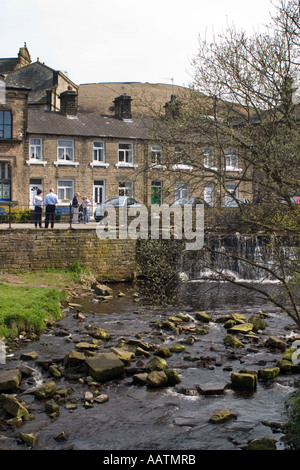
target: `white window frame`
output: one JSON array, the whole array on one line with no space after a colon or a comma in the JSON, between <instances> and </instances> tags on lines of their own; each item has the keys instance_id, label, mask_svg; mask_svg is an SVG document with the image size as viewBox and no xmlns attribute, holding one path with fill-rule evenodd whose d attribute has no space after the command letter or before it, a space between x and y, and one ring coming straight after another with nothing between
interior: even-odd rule
<instances>
[{"instance_id":1,"label":"white window frame","mask_svg":"<svg viewBox=\"0 0 300 470\"><path fill-rule=\"evenodd\" d=\"M124 167L137 168L138 166L139 165L134 165L134 144L130 142L119 142L118 145L118 162L116 165L117 168Z\"/></svg>"},{"instance_id":2,"label":"white window frame","mask_svg":"<svg viewBox=\"0 0 300 470\"><path fill-rule=\"evenodd\" d=\"M204 158L203 160L204 168L212 169L216 170L216 168L214 165L214 148L212 147L206 147L204 150Z\"/></svg>"},{"instance_id":3,"label":"white window frame","mask_svg":"<svg viewBox=\"0 0 300 470\"><path fill-rule=\"evenodd\" d=\"M130 197L134 197L134 186L132 181L119 181L118 189L118 193L119 197L126 196Z\"/></svg>"},{"instance_id":4,"label":"white window frame","mask_svg":"<svg viewBox=\"0 0 300 470\"><path fill-rule=\"evenodd\" d=\"M188 183L180 182L176 183L175 182L175 186L174 197L175 197L174 201L176 201L179 199L184 199L188 198L189 192L189 188Z\"/></svg>"},{"instance_id":5,"label":"white window frame","mask_svg":"<svg viewBox=\"0 0 300 470\"><path fill-rule=\"evenodd\" d=\"M62 178L57 181L57 193L59 201L63 203L64 202L69 203L71 202L74 195L74 180L69 178ZM69 193L69 197L67 197L68 195L67 191L71 191ZM61 184L60 186L60 183L64 183L63 182L68 184ZM63 195L62 193L63 190Z\"/></svg>"},{"instance_id":6,"label":"white window frame","mask_svg":"<svg viewBox=\"0 0 300 470\"><path fill-rule=\"evenodd\" d=\"M238 198L239 194L239 188L237 184L235 183L226 183L225 186L226 191L225 196L225 204L233 199L234 199ZM231 193L234 196L230 196Z\"/></svg>"},{"instance_id":7,"label":"white window frame","mask_svg":"<svg viewBox=\"0 0 300 470\"><path fill-rule=\"evenodd\" d=\"M103 141L94 141L93 144L93 160L91 164L90 165L92 168L97 166L106 168L110 165L105 162L105 142Z\"/></svg>"},{"instance_id":8,"label":"white window frame","mask_svg":"<svg viewBox=\"0 0 300 470\"><path fill-rule=\"evenodd\" d=\"M55 166L62 165L78 166L79 164L80 163L74 161L75 151L75 147L74 140L70 139L58 139L57 142L57 161L53 163ZM69 153L71 154L67 155L67 151L71 152ZM66 145L66 143L68 143L71 145ZM60 156L61 152L63 154ZM69 156L69 159L66 157Z\"/></svg>"},{"instance_id":9,"label":"white window frame","mask_svg":"<svg viewBox=\"0 0 300 470\"><path fill-rule=\"evenodd\" d=\"M242 170L238 168L238 160L239 162L238 155L238 150L226 149L224 153L225 155L225 169L226 171L230 171L241 172Z\"/></svg>"},{"instance_id":10,"label":"white window frame","mask_svg":"<svg viewBox=\"0 0 300 470\"><path fill-rule=\"evenodd\" d=\"M42 138L32 137L34 138L30 138L29 143L29 158L26 163L30 166L32 164L42 165L46 166L47 162L43 160L43 142Z\"/></svg>"}]
</instances>

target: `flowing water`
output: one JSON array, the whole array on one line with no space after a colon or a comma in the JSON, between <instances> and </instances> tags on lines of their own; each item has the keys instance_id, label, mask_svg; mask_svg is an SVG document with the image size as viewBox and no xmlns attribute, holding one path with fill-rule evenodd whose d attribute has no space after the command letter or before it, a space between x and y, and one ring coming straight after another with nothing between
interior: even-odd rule
<instances>
[{"instance_id":1,"label":"flowing water","mask_svg":"<svg viewBox=\"0 0 300 470\"><path fill-rule=\"evenodd\" d=\"M275 365L282 355L281 351L268 351L261 343L270 336L287 339L298 332L284 329L291 321L252 292L227 283L187 281L181 283L178 289L178 303L172 307L159 307L150 305L141 298L140 303L133 300L134 288L130 285L113 285L114 298L106 302L98 301L93 294L72 300L82 306L78 308L85 318L80 322L74 309L67 309L65 318L43 335L39 340L15 350L13 357L7 359L6 368L18 367L22 362L19 355L25 350L36 350L39 359L32 364L36 375L22 382L22 392L16 395L35 416L34 420L25 423L19 429L0 425L0 448L21 449L25 446L17 443L18 432L37 433L38 441L34 449L52 450L61 449L90 450L242 450L250 440L265 437L274 439L279 450L284 449L281 432L274 432L274 423L281 424L286 423L285 403L295 386L298 375L281 375L269 382L259 382L254 393L236 392L228 386L222 394L203 395L198 392L198 387L213 384L216 390L230 384L230 373L245 369L257 369ZM45 412L43 403L34 397L33 391L37 385L51 378L43 365L54 362L60 365L66 353L74 348L77 341L91 341L86 325L92 325L107 329L113 338L102 346L106 349L116 345L121 338L128 339L140 335L143 341L153 344L168 346L186 339L186 335L177 335L171 330L157 329L156 323L180 312L190 316L191 322L195 322L195 312L204 310L212 315L213 321L207 325L209 334L198 336L193 344L185 344L186 350L167 359L169 367L176 368L182 381L177 386L157 389L151 389L133 384L129 373L122 378L99 385L100 392L109 395L107 403L95 404L90 408L84 407L84 393L91 388L77 380L71 380L65 376L56 380L58 388L72 389L68 400L77 406L73 411L61 404L59 417L52 419ZM259 342L246 342L245 348L237 350L226 348L223 342L226 331L223 325L216 321L220 316L229 313L240 313L247 317L262 310L268 314L266 329L259 334ZM217 411L224 408L231 410L237 418L221 425L209 423L210 417ZM59 442L53 438L63 431L69 436L67 441ZM131 367L142 367L148 359L136 358ZM119 289L125 293L125 297L118 297ZM271 283L265 289L274 289Z\"/></svg>"}]
</instances>

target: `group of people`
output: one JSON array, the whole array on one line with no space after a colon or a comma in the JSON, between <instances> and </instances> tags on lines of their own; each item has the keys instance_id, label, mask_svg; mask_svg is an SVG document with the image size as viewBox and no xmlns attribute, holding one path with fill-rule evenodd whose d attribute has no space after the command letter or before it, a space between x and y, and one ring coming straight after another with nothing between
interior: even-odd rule
<instances>
[{"instance_id":1,"label":"group of people","mask_svg":"<svg viewBox=\"0 0 300 470\"><path fill-rule=\"evenodd\" d=\"M45 207L45 228L49 228L49 223L52 229L54 226L56 205L59 203L58 198L53 189L52 187L43 202L42 195L42 190L38 189L33 201L35 212L34 222L36 228L38 227L42 228L42 220L43 204ZM87 196L83 196L81 205L79 202L80 195L77 191L73 197L72 204L72 210L73 214L72 223L80 223L79 218L79 213L82 205L83 219L83 223L85 224L89 223L89 210L91 203Z\"/></svg>"}]
</instances>

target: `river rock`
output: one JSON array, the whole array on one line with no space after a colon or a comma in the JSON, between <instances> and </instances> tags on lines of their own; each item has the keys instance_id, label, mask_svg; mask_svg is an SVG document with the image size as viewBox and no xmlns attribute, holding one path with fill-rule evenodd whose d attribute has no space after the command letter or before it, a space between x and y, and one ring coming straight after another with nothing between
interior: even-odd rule
<instances>
[{"instance_id":1,"label":"river rock","mask_svg":"<svg viewBox=\"0 0 300 470\"><path fill-rule=\"evenodd\" d=\"M125 349L121 348L119 348L113 347L115 348L111 348L111 352L113 352L121 361L125 363L129 363L132 359L134 357L134 353Z\"/></svg>"},{"instance_id":2,"label":"river rock","mask_svg":"<svg viewBox=\"0 0 300 470\"><path fill-rule=\"evenodd\" d=\"M157 388L161 387L166 386L168 382L168 378L165 372L161 370L155 370L151 372L150 372L147 377L147 385L151 388Z\"/></svg>"},{"instance_id":3,"label":"river rock","mask_svg":"<svg viewBox=\"0 0 300 470\"><path fill-rule=\"evenodd\" d=\"M231 333L240 333L245 334L250 332L253 328L253 324L251 323L240 323L242 324L238 324L228 329L228 332Z\"/></svg>"},{"instance_id":4,"label":"river rock","mask_svg":"<svg viewBox=\"0 0 300 470\"><path fill-rule=\"evenodd\" d=\"M168 368L168 365L165 359L156 356L150 360L146 365L146 369L150 371L159 370L161 370L160 371L165 369Z\"/></svg>"},{"instance_id":5,"label":"river rock","mask_svg":"<svg viewBox=\"0 0 300 470\"><path fill-rule=\"evenodd\" d=\"M134 383L138 385L146 385L147 381L148 373L137 373L132 376L133 383Z\"/></svg>"},{"instance_id":6,"label":"river rock","mask_svg":"<svg viewBox=\"0 0 300 470\"><path fill-rule=\"evenodd\" d=\"M257 383L257 377L255 374L243 373L232 373L231 376L231 385L233 389L238 390L246 390L253 391L256 389Z\"/></svg>"},{"instance_id":7,"label":"river rock","mask_svg":"<svg viewBox=\"0 0 300 470\"><path fill-rule=\"evenodd\" d=\"M97 295L104 296L110 296L113 294L113 290L109 287L103 284L97 284L95 285L94 286L94 291L95 291Z\"/></svg>"},{"instance_id":8,"label":"river rock","mask_svg":"<svg viewBox=\"0 0 300 470\"><path fill-rule=\"evenodd\" d=\"M252 315L249 319L249 322L253 324L253 331L258 332L256 331L261 330L265 329L267 324L266 323L260 316L256 315Z\"/></svg>"},{"instance_id":9,"label":"river rock","mask_svg":"<svg viewBox=\"0 0 300 470\"><path fill-rule=\"evenodd\" d=\"M23 432L19 433L19 438L29 447L33 447L37 442L38 438L36 434L32 433L21 433Z\"/></svg>"},{"instance_id":10,"label":"river rock","mask_svg":"<svg viewBox=\"0 0 300 470\"><path fill-rule=\"evenodd\" d=\"M124 364L114 353L110 352L111 353L101 353L97 354L93 357L87 359L85 364L89 375L91 375L94 379L98 381L107 380L113 379L122 376L124 373Z\"/></svg>"},{"instance_id":11,"label":"river rock","mask_svg":"<svg viewBox=\"0 0 300 470\"><path fill-rule=\"evenodd\" d=\"M80 351L81 349L81 351L88 350L86 351L96 350L98 349L98 345L96 344L85 342L79 342L81 343L77 343L75 347Z\"/></svg>"},{"instance_id":12,"label":"river rock","mask_svg":"<svg viewBox=\"0 0 300 470\"><path fill-rule=\"evenodd\" d=\"M80 353L80 352L75 350L71 350L65 357L64 360L64 364L65 366L74 367L78 367L82 366L85 362L86 358L84 354Z\"/></svg>"},{"instance_id":13,"label":"river rock","mask_svg":"<svg viewBox=\"0 0 300 470\"><path fill-rule=\"evenodd\" d=\"M109 401L109 396L106 394L102 394L98 395L98 396L94 398L94 400L96 403L100 403L101 404L106 402Z\"/></svg>"},{"instance_id":14,"label":"river rock","mask_svg":"<svg viewBox=\"0 0 300 470\"><path fill-rule=\"evenodd\" d=\"M200 394L203 395L223 395L228 385L227 383L214 383L210 382L201 385L197 385L196 387Z\"/></svg>"},{"instance_id":15,"label":"river rock","mask_svg":"<svg viewBox=\"0 0 300 470\"><path fill-rule=\"evenodd\" d=\"M59 412L59 405L54 401L56 400L50 399L45 404L45 410L47 414L52 415L52 417L54 417L58 416Z\"/></svg>"},{"instance_id":16,"label":"river rock","mask_svg":"<svg viewBox=\"0 0 300 470\"><path fill-rule=\"evenodd\" d=\"M12 393L16 391L19 386L22 376L20 369L12 369L0 372L0 391L3 392L10 392Z\"/></svg>"},{"instance_id":17,"label":"river rock","mask_svg":"<svg viewBox=\"0 0 300 470\"><path fill-rule=\"evenodd\" d=\"M38 388L35 392L35 394L36 398L41 399L51 397L56 391L56 383L53 381L49 381L47 382L46 382Z\"/></svg>"},{"instance_id":18,"label":"river rock","mask_svg":"<svg viewBox=\"0 0 300 470\"><path fill-rule=\"evenodd\" d=\"M164 369L164 372L167 376L168 380L167 385L170 386L174 386L181 382L181 380L176 370L175 369L171 369L167 368L169 369Z\"/></svg>"},{"instance_id":19,"label":"river rock","mask_svg":"<svg viewBox=\"0 0 300 470\"><path fill-rule=\"evenodd\" d=\"M172 352L166 347L164 346L160 346L155 350L154 355L164 358L167 358L172 356Z\"/></svg>"},{"instance_id":20,"label":"river rock","mask_svg":"<svg viewBox=\"0 0 300 470\"><path fill-rule=\"evenodd\" d=\"M195 317L198 321L200 321L204 323L208 323L212 321L211 316L205 312L196 312Z\"/></svg>"},{"instance_id":21,"label":"river rock","mask_svg":"<svg viewBox=\"0 0 300 470\"><path fill-rule=\"evenodd\" d=\"M213 414L211 417L209 421L212 423L217 424L221 423L226 422L232 419L236 419L237 417L235 414L230 411L226 409L221 409Z\"/></svg>"},{"instance_id":22,"label":"river rock","mask_svg":"<svg viewBox=\"0 0 300 470\"><path fill-rule=\"evenodd\" d=\"M18 401L16 397L9 395L5 394L1 394L0 397L0 407L15 418L22 418L28 415L28 410Z\"/></svg>"},{"instance_id":23,"label":"river rock","mask_svg":"<svg viewBox=\"0 0 300 470\"><path fill-rule=\"evenodd\" d=\"M246 448L246 450L272 450L272 451L276 450L276 441L272 439L267 438L263 438L261 439L257 439L250 442Z\"/></svg>"},{"instance_id":24,"label":"river rock","mask_svg":"<svg viewBox=\"0 0 300 470\"><path fill-rule=\"evenodd\" d=\"M287 346L287 345L284 341L274 337L270 337L264 342L265 347L272 349L276 349L285 350Z\"/></svg>"},{"instance_id":25,"label":"river rock","mask_svg":"<svg viewBox=\"0 0 300 470\"><path fill-rule=\"evenodd\" d=\"M23 352L20 357L23 360L36 360L38 357L38 353L34 351L25 351L27 352Z\"/></svg>"},{"instance_id":26,"label":"river rock","mask_svg":"<svg viewBox=\"0 0 300 470\"><path fill-rule=\"evenodd\" d=\"M97 328L95 332L93 333L93 337L97 339L108 340L112 339L110 333L106 330L102 328Z\"/></svg>"},{"instance_id":27,"label":"river rock","mask_svg":"<svg viewBox=\"0 0 300 470\"><path fill-rule=\"evenodd\" d=\"M170 346L169 349L172 353L179 353L184 352L186 348L185 347L184 345L178 344L174 344Z\"/></svg>"},{"instance_id":28,"label":"river rock","mask_svg":"<svg viewBox=\"0 0 300 470\"><path fill-rule=\"evenodd\" d=\"M223 341L226 346L236 348L240 348L244 347L244 344L234 336L232 335L226 335L228 336L224 337Z\"/></svg>"},{"instance_id":29,"label":"river rock","mask_svg":"<svg viewBox=\"0 0 300 470\"><path fill-rule=\"evenodd\" d=\"M260 378L264 380L269 380L275 378L280 372L280 368L278 367L270 367L268 368L260 369L258 372L259 379Z\"/></svg>"}]
</instances>

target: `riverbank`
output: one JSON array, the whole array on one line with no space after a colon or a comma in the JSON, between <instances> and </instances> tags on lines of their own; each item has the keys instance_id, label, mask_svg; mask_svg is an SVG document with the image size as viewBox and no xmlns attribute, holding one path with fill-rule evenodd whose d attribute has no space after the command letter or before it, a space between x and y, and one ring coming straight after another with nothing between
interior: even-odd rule
<instances>
[{"instance_id":1,"label":"riverbank","mask_svg":"<svg viewBox=\"0 0 300 470\"><path fill-rule=\"evenodd\" d=\"M182 284L179 291L180 302L175 306L155 307L137 296L133 284L112 284L112 295L103 296L87 287L79 293L72 282L64 286L73 296L64 309L65 315L34 341L21 340L9 354L4 370L23 370L23 376L14 394L16 398L28 411L27 417L15 419L6 415L0 421L0 446L10 449L24 449L28 446L23 439L33 439L29 445L32 449L54 450L63 449L86 450L115 449L238 450L245 449L250 441L264 438L279 450L284 446L284 427L287 420L285 402L296 386L300 374L278 373L277 364L285 351L266 347L267 338L277 336L290 347L292 339L292 331L285 316L255 301L252 295L235 303L239 296L227 286L223 289L196 283ZM82 365L113 350L115 355L123 353L124 368L119 369L120 376L101 381L93 369L86 370ZM161 370L158 376L162 381L159 387L149 387L147 380L154 359L157 365L158 352L169 356L163 358L169 369L177 372L180 382L170 385ZM225 344L224 339L230 335L228 320L248 325L253 314L265 321L266 326L257 332L234 332L244 347ZM254 390L234 390L231 377L243 370L257 372L257 381ZM217 424L210 420L225 408L231 412L229 419ZM47 397L41 399L36 392L41 386L50 382L52 387ZM274 375L264 379L259 372L271 368ZM207 289L211 294L213 304L204 303ZM26 279L18 277L9 281L30 282ZM209 317L197 315L203 308ZM99 339L106 330L107 336Z\"/></svg>"}]
</instances>

